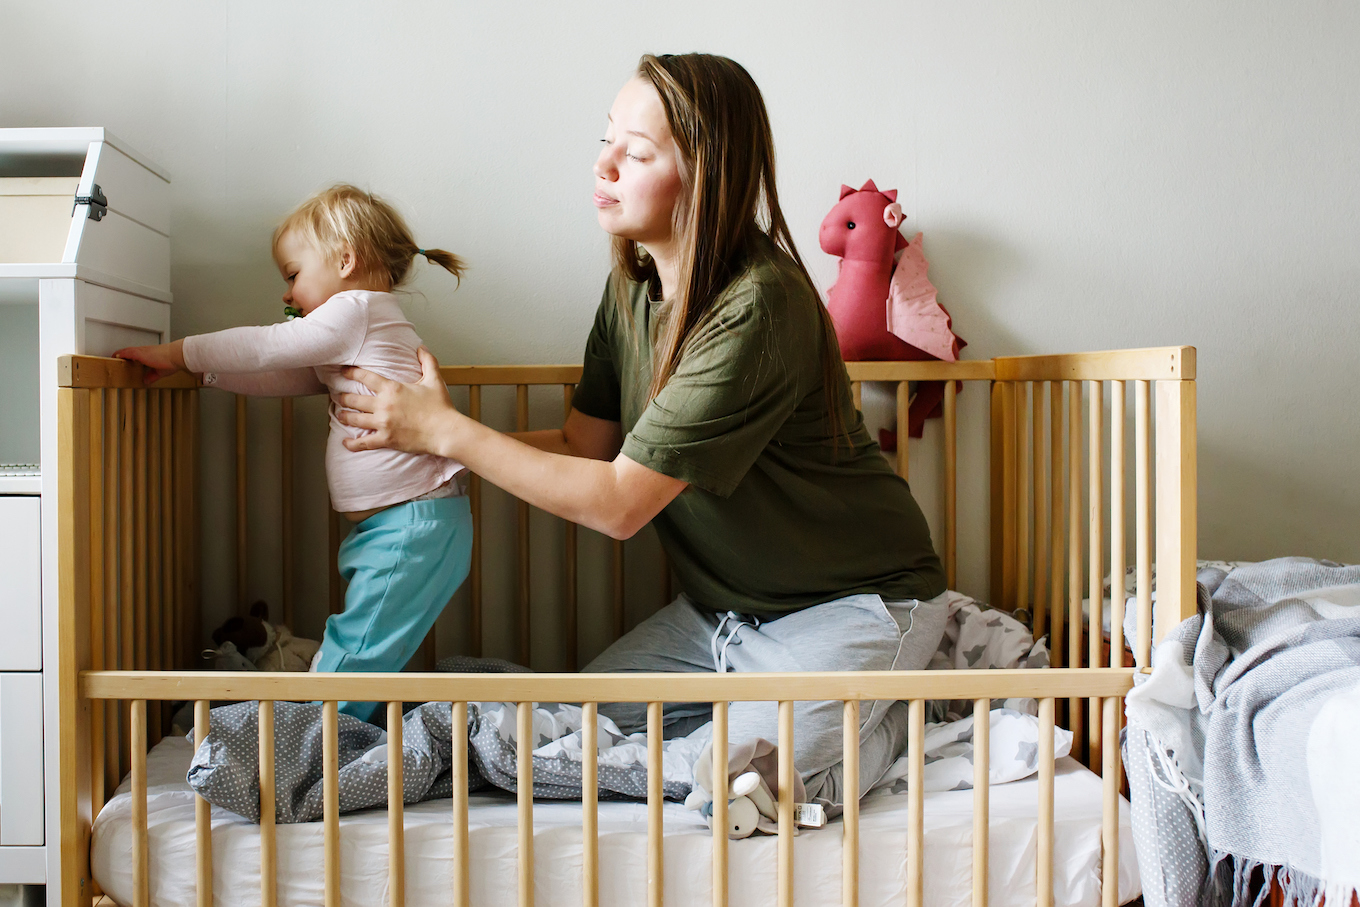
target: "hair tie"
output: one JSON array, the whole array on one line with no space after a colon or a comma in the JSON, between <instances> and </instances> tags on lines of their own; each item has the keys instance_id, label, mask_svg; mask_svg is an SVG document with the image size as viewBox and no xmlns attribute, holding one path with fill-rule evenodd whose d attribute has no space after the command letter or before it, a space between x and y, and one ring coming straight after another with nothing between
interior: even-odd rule
<instances>
[{"instance_id":1,"label":"hair tie","mask_svg":"<svg viewBox=\"0 0 1360 907\"><path fill-rule=\"evenodd\" d=\"M416 254L428 256L426 250L417 248L419 249L416 250Z\"/></svg>"}]
</instances>

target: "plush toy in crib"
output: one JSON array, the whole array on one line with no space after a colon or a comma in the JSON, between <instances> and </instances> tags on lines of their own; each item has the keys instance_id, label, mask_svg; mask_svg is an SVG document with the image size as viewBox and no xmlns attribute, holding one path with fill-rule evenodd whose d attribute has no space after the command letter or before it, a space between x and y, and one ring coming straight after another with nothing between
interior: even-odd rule
<instances>
[{"instance_id":1,"label":"plush toy in crib","mask_svg":"<svg viewBox=\"0 0 1360 907\"><path fill-rule=\"evenodd\" d=\"M842 184L840 199L820 225L820 248L841 258L838 279L829 292L828 306L845 361L930 360L956 361L964 342L953 333L950 315L938 301L936 290L927 277L928 264L922 252L922 233L909 241L898 231L904 217L895 190L880 191L870 179L858 190ZM944 394L943 382L921 382L909 409L909 436L920 437L924 420L939 414ZM887 451L896 449L895 432L880 431L880 446Z\"/></svg>"},{"instance_id":2,"label":"plush toy in crib","mask_svg":"<svg viewBox=\"0 0 1360 907\"><path fill-rule=\"evenodd\" d=\"M269 623L267 603L258 600L251 608L247 617L231 617L211 635L216 648L205 650L203 657L214 660L214 667L220 670L259 671L275 672L286 671L308 671L320 645L319 641L293 636L288 627Z\"/></svg>"},{"instance_id":3,"label":"plush toy in crib","mask_svg":"<svg viewBox=\"0 0 1360 907\"><path fill-rule=\"evenodd\" d=\"M771 781L775 780L778 755L774 745L763 739L758 738L729 748L729 793L727 823L728 837L734 839L746 838L758 830L768 835L778 832L778 810L772 791ZM698 811L712 826L713 798L709 787L712 777L712 743L704 747L693 767L694 781L692 789L685 801L686 808ZM797 825L820 826L824 821L819 807L800 803L796 809ZM794 801L802 801L805 795L801 777L795 773Z\"/></svg>"}]
</instances>

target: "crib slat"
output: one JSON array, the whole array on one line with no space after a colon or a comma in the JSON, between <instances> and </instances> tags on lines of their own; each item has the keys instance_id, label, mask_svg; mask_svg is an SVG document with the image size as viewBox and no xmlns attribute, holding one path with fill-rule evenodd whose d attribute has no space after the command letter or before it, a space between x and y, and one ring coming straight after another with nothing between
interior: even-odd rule
<instances>
[{"instance_id":1,"label":"crib slat","mask_svg":"<svg viewBox=\"0 0 1360 907\"><path fill-rule=\"evenodd\" d=\"M1126 480L1125 475L1125 442L1126 386L1124 381L1111 381L1111 416L1110 431L1111 441L1110 532L1110 573L1112 586L1111 603L1111 634L1109 667L1123 666L1124 640L1123 621L1125 613L1124 577L1126 568L1125 511Z\"/></svg>"},{"instance_id":2,"label":"crib slat","mask_svg":"<svg viewBox=\"0 0 1360 907\"><path fill-rule=\"evenodd\" d=\"M281 399L281 437L281 593L282 623L291 629L295 625L293 619L294 521L293 499L294 448L294 401L290 396Z\"/></svg>"},{"instance_id":3,"label":"crib slat","mask_svg":"<svg viewBox=\"0 0 1360 907\"><path fill-rule=\"evenodd\" d=\"M1103 792L1102 827L1103 862L1102 869L1102 907L1118 907L1119 815L1120 762L1117 745L1119 697L1106 697L1103 701L1103 717L1104 739L1109 741L1102 754L1102 788Z\"/></svg>"},{"instance_id":4,"label":"crib slat","mask_svg":"<svg viewBox=\"0 0 1360 907\"><path fill-rule=\"evenodd\" d=\"M583 854L583 907L599 907L599 844L598 821L598 707L595 702L583 703L582 776Z\"/></svg>"},{"instance_id":5,"label":"crib slat","mask_svg":"<svg viewBox=\"0 0 1360 907\"><path fill-rule=\"evenodd\" d=\"M274 744L275 714L274 701L260 701L259 706L258 741L259 749L259 778L261 870L261 907L274 907L277 902L277 853Z\"/></svg>"},{"instance_id":6,"label":"crib slat","mask_svg":"<svg viewBox=\"0 0 1360 907\"><path fill-rule=\"evenodd\" d=\"M105 567L104 432L104 402L107 391L95 390L89 392L89 413L88 417L89 443L88 479L89 483L89 599L90 667L94 670L105 670L105 593L106 571ZM91 704L90 724L91 792L92 797L91 816L97 816L105 801L105 704L97 701Z\"/></svg>"},{"instance_id":7,"label":"crib slat","mask_svg":"<svg viewBox=\"0 0 1360 907\"><path fill-rule=\"evenodd\" d=\"M468 493L473 527L471 562L469 578L470 602L468 641L469 655L481 658L483 634L483 579L482 556L482 493L480 477L473 473L469 479ZM470 385L468 389L468 416L475 421L481 422L481 385Z\"/></svg>"},{"instance_id":8,"label":"crib slat","mask_svg":"<svg viewBox=\"0 0 1360 907\"><path fill-rule=\"evenodd\" d=\"M404 800L404 771L402 701L388 702L387 717L387 757L389 842L388 846L389 900L390 907L405 907Z\"/></svg>"},{"instance_id":9,"label":"crib slat","mask_svg":"<svg viewBox=\"0 0 1360 907\"><path fill-rule=\"evenodd\" d=\"M1032 425L1034 540L1034 593L1032 617L1033 634L1037 638L1043 634L1048 623L1049 535L1049 517L1051 505L1048 482L1049 473L1045 443L1047 436L1045 428L1046 400L1043 382L1035 382L1033 388L1033 421Z\"/></svg>"},{"instance_id":10,"label":"crib slat","mask_svg":"<svg viewBox=\"0 0 1360 907\"><path fill-rule=\"evenodd\" d=\"M211 833L211 805L201 796L195 795L195 811L197 902L198 907L212 907L213 900L212 838ZM200 747L210 730L210 702L198 699L195 703L195 720L194 737L196 750Z\"/></svg>"},{"instance_id":11,"label":"crib slat","mask_svg":"<svg viewBox=\"0 0 1360 907\"><path fill-rule=\"evenodd\" d=\"M1028 428L1030 421L1030 382L1018 382L1014 385L1016 398L1016 530L1016 610L1028 610L1030 606L1029 572L1030 562L1029 542L1030 538L1030 505L1029 501L1030 453L1028 444L1032 433Z\"/></svg>"},{"instance_id":12,"label":"crib slat","mask_svg":"<svg viewBox=\"0 0 1360 907\"><path fill-rule=\"evenodd\" d=\"M944 492L945 506L944 560L948 588L956 588L957 570L957 386L954 381L945 382L944 410L945 484Z\"/></svg>"},{"instance_id":13,"label":"crib slat","mask_svg":"<svg viewBox=\"0 0 1360 907\"><path fill-rule=\"evenodd\" d=\"M1006 610L1014 610L1016 598L1016 484L1016 415L1015 408L1016 384L1012 382L997 382L1001 389L1000 401L1002 414L1001 473L1002 525L1001 565L1002 589L998 600Z\"/></svg>"},{"instance_id":14,"label":"crib slat","mask_svg":"<svg viewBox=\"0 0 1360 907\"><path fill-rule=\"evenodd\" d=\"M1090 603L1087 624L1088 648L1088 667L1102 667L1102 651L1104 614L1103 571L1104 470L1103 466L1104 420L1104 389L1102 381L1093 381L1090 385L1088 443L1088 519L1089 523L1087 595ZM1089 725L1086 765L1093 766L1098 763L1101 740L1100 702L1093 697L1088 700Z\"/></svg>"},{"instance_id":15,"label":"crib slat","mask_svg":"<svg viewBox=\"0 0 1360 907\"><path fill-rule=\"evenodd\" d=\"M248 563L249 559L248 538L248 463L247 396L238 394L235 398L235 451L236 557L236 593L238 613L245 614L248 591Z\"/></svg>"},{"instance_id":16,"label":"crib slat","mask_svg":"<svg viewBox=\"0 0 1360 907\"><path fill-rule=\"evenodd\" d=\"M470 907L470 877L468 803L468 773L467 702L452 702L451 707L452 751L451 758L452 784L453 890L455 907Z\"/></svg>"},{"instance_id":17,"label":"crib slat","mask_svg":"<svg viewBox=\"0 0 1360 907\"><path fill-rule=\"evenodd\" d=\"M794 705L793 701L781 700L778 705L778 799L777 902L780 907L792 907L793 901L794 763L794 727L793 723Z\"/></svg>"},{"instance_id":18,"label":"crib slat","mask_svg":"<svg viewBox=\"0 0 1360 907\"><path fill-rule=\"evenodd\" d=\"M134 901L135 907L149 907L149 871L146 762L147 738L147 704L145 700L134 700L131 704L130 740L131 750L131 796L132 850Z\"/></svg>"},{"instance_id":19,"label":"crib slat","mask_svg":"<svg viewBox=\"0 0 1360 907\"><path fill-rule=\"evenodd\" d=\"M161 487L161 536L160 540L162 572L161 576L162 596L162 668L179 670L184 667L177 656L178 645L175 624L175 615L178 609L178 598L176 594L175 560L175 543L176 535L173 474L174 470L174 431L172 390L157 392L161 413L160 443L161 447L161 469L159 476ZM165 714L166 725L170 717L168 708Z\"/></svg>"},{"instance_id":20,"label":"crib slat","mask_svg":"<svg viewBox=\"0 0 1360 907\"><path fill-rule=\"evenodd\" d=\"M924 903L924 744L924 726L925 700L913 699L909 703L908 748L908 808L907 831L907 907L923 907Z\"/></svg>"},{"instance_id":21,"label":"crib slat","mask_svg":"<svg viewBox=\"0 0 1360 907\"><path fill-rule=\"evenodd\" d=\"M842 907L858 907L859 861L859 818L860 763L859 754L860 701L847 699L843 704L843 799L842 888Z\"/></svg>"},{"instance_id":22,"label":"crib slat","mask_svg":"<svg viewBox=\"0 0 1360 907\"><path fill-rule=\"evenodd\" d=\"M647 707L647 757L648 761L647 786L648 836L647 887L649 907L662 907L664 896L664 841L662 773L662 702L648 702Z\"/></svg>"},{"instance_id":23,"label":"crib slat","mask_svg":"<svg viewBox=\"0 0 1360 907\"><path fill-rule=\"evenodd\" d=\"M121 457L119 439L120 413L120 392L116 390L104 391L105 402L103 484L103 522L105 538L104 575L104 664L109 669L120 668L120 564L122 553L122 541L119 531ZM114 700L94 704L105 715L104 759L105 796L111 794L119 777L119 704Z\"/></svg>"},{"instance_id":24,"label":"crib slat","mask_svg":"<svg viewBox=\"0 0 1360 907\"><path fill-rule=\"evenodd\" d=\"M974 701L974 752L973 756L974 768L973 874L972 901L973 907L987 907L989 896L989 804L990 782L990 698L981 698Z\"/></svg>"},{"instance_id":25,"label":"crib slat","mask_svg":"<svg viewBox=\"0 0 1360 907\"><path fill-rule=\"evenodd\" d=\"M134 529L132 548L133 554L133 585L134 667L139 670L146 670L148 663L147 556L147 424L146 391L133 391L132 505Z\"/></svg>"},{"instance_id":26,"label":"crib slat","mask_svg":"<svg viewBox=\"0 0 1360 907\"><path fill-rule=\"evenodd\" d=\"M1136 622L1135 663L1140 668L1150 667L1151 635L1152 494L1150 468L1150 381L1140 380L1135 382L1135 542L1137 611Z\"/></svg>"},{"instance_id":27,"label":"crib slat","mask_svg":"<svg viewBox=\"0 0 1360 907\"><path fill-rule=\"evenodd\" d=\"M1070 382L1068 425L1068 491L1069 529L1067 658L1065 663L1066 667L1082 667L1081 641L1082 616L1082 496L1081 483L1082 455L1081 451L1083 382L1079 381ZM1076 742L1082 738L1083 715L1080 710L1080 699L1073 697L1068 700L1068 721Z\"/></svg>"},{"instance_id":28,"label":"crib slat","mask_svg":"<svg viewBox=\"0 0 1360 907\"><path fill-rule=\"evenodd\" d=\"M323 739L323 811L324 833L324 907L340 907L339 800L338 772L338 701L328 700L323 703L322 719Z\"/></svg>"},{"instance_id":29,"label":"crib slat","mask_svg":"<svg viewBox=\"0 0 1360 907\"><path fill-rule=\"evenodd\" d=\"M1062 662L1064 621L1064 563L1065 515L1063 506L1064 470L1064 417L1063 398L1065 382L1051 381L1050 386L1050 497L1051 501L1050 580L1050 608L1048 619L1050 654L1053 666L1059 666Z\"/></svg>"},{"instance_id":30,"label":"crib slat","mask_svg":"<svg viewBox=\"0 0 1360 907\"><path fill-rule=\"evenodd\" d=\"M518 647L520 664L530 666L531 648L530 559L530 510L527 502L517 499L518 582L519 642ZM528 431L528 385L521 384L516 386L516 431L523 432Z\"/></svg>"},{"instance_id":31,"label":"crib slat","mask_svg":"<svg viewBox=\"0 0 1360 907\"><path fill-rule=\"evenodd\" d=\"M201 512L200 497L196 494L197 472L200 450L198 438L201 410L199 395L195 390L184 392L187 417L183 426L186 449L184 475L187 520L185 524L191 528L185 534L187 540L185 561L185 604L190 616L186 629L189 641L189 652L196 652L202 635L201 618L201 595L198 583L201 548Z\"/></svg>"},{"instance_id":32,"label":"crib slat","mask_svg":"<svg viewBox=\"0 0 1360 907\"><path fill-rule=\"evenodd\" d=\"M713 702L712 719L712 769L711 790L713 797L712 827L715 831L712 835L712 887L714 907L728 907L728 838L726 834L717 830L726 829L728 825L728 701Z\"/></svg>"},{"instance_id":33,"label":"crib slat","mask_svg":"<svg viewBox=\"0 0 1360 907\"><path fill-rule=\"evenodd\" d=\"M136 574L136 524L133 514L136 510L133 488L133 459L132 424L135 417L133 410L133 390L120 390L120 418L118 422L118 669L127 670L136 669L136 624L132 602L137 599L134 578ZM118 741L118 779L133 766L126 737ZM122 729L128 729L130 704L122 702L117 704Z\"/></svg>"},{"instance_id":34,"label":"crib slat","mask_svg":"<svg viewBox=\"0 0 1360 907\"><path fill-rule=\"evenodd\" d=\"M1052 697L1039 700L1038 779L1038 817L1037 832L1036 901L1037 907L1053 907L1054 783L1055 769L1054 752L1055 701Z\"/></svg>"},{"instance_id":35,"label":"crib slat","mask_svg":"<svg viewBox=\"0 0 1360 907\"><path fill-rule=\"evenodd\" d=\"M897 432L897 471L904 481L909 481L909 413L911 399L909 395L909 383L905 381L899 381L896 388Z\"/></svg>"},{"instance_id":36,"label":"crib slat","mask_svg":"<svg viewBox=\"0 0 1360 907\"><path fill-rule=\"evenodd\" d=\"M993 380L990 384L989 419L989 499L990 521L989 589L993 605L1003 606L1004 539L1003 530L1004 506L1004 416L1002 404L1005 383Z\"/></svg>"},{"instance_id":37,"label":"crib slat","mask_svg":"<svg viewBox=\"0 0 1360 907\"><path fill-rule=\"evenodd\" d=\"M518 815L518 907L533 907L534 898L533 779L532 752L533 728L532 702L520 702L517 706L517 793Z\"/></svg>"},{"instance_id":38,"label":"crib slat","mask_svg":"<svg viewBox=\"0 0 1360 907\"><path fill-rule=\"evenodd\" d=\"M567 671L574 672L578 670L579 664L577 532L577 524L567 520L564 527L565 544L564 563L564 607L563 620L567 651ZM568 384L563 386L564 406L564 419L569 418L572 408L572 401L575 385Z\"/></svg>"},{"instance_id":39,"label":"crib slat","mask_svg":"<svg viewBox=\"0 0 1360 907\"><path fill-rule=\"evenodd\" d=\"M614 640L621 637L626 630L625 607L625 555L624 542L620 540L613 540L612 551Z\"/></svg>"},{"instance_id":40,"label":"crib slat","mask_svg":"<svg viewBox=\"0 0 1360 907\"><path fill-rule=\"evenodd\" d=\"M147 667L152 670L160 670L166 667L162 660L162 638L163 602L161 585L162 573L161 548L162 543L161 460L159 391L149 389L141 392L146 399L146 415L147 433L146 450L147 474L145 493L147 499L146 540L145 555L147 574L148 650ZM161 702L152 701L148 709L149 745L155 745L161 738Z\"/></svg>"}]
</instances>

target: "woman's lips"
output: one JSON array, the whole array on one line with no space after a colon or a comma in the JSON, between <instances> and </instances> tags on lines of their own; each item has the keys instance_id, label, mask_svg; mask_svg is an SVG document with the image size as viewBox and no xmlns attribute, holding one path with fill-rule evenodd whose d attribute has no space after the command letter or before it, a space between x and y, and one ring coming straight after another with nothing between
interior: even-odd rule
<instances>
[{"instance_id":1,"label":"woman's lips","mask_svg":"<svg viewBox=\"0 0 1360 907\"><path fill-rule=\"evenodd\" d=\"M598 208L605 208L618 204L618 200L612 197L596 192L593 197L594 204Z\"/></svg>"}]
</instances>

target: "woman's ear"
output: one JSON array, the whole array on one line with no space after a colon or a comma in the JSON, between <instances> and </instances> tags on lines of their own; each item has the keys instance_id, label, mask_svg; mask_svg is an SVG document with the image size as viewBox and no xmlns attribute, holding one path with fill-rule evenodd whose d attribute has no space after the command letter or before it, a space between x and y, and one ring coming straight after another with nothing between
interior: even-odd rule
<instances>
[{"instance_id":1,"label":"woman's ear","mask_svg":"<svg viewBox=\"0 0 1360 907\"><path fill-rule=\"evenodd\" d=\"M347 245L342 250L339 259L339 276L343 279L347 279L354 275L357 267L357 257L352 247Z\"/></svg>"}]
</instances>

